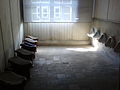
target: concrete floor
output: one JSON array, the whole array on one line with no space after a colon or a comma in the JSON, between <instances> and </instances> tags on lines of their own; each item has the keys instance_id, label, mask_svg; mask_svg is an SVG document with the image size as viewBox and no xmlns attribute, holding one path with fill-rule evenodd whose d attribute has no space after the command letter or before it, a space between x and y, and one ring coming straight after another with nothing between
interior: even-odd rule
<instances>
[{"instance_id":1,"label":"concrete floor","mask_svg":"<svg viewBox=\"0 0 120 90\"><path fill-rule=\"evenodd\" d=\"M31 78L26 85L25 90L118 90L119 82L119 68L116 61L116 63L114 63L110 60L107 58L103 56L98 52L88 46L78 46L74 47L68 46L61 46L63 47L57 46L41 46L40 48L39 46L36 54L36 58L34 62L34 66L35 65L31 70Z\"/></svg>"}]
</instances>

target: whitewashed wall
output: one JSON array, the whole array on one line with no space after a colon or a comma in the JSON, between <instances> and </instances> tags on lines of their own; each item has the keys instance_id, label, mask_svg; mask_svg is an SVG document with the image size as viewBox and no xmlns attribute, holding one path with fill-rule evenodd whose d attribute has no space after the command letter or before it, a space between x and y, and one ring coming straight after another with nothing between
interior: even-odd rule
<instances>
[{"instance_id":1,"label":"whitewashed wall","mask_svg":"<svg viewBox=\"0 0 120 90\"><path fill-rule=\"evenodd\" d=\"M120 11L119 13L120 7L120 0L95 0L96 3L95 8L95 17L93 18L105 20L107 21L111 21L116 23L120 23Z\"/></svg>"},{"instance_id":2,"label":"whitewashed wall","mask_svg":"<svg viewBox=\"0 0 120 90\"><path fill-rule=\"evenodd\" d=\"M77 40L82 41L86 41L88 44L89 40L89 37L88 39L87 33L88 33L90 29L90 25L92 24L88 23L24 23L25 35L29 35L27 34L32 35L38 37L39 37L40 42L41 40L46 41L51 41L52 44L52 41L75 41Z\"/></svg>"},{"instance_id":3,"label":"whitewashed wall","mask_svg":"<svg viewBox=\"0 0 120 90\"><path fill-rule=\"evenodd\" d=\"M4 39L0 42L3 43L0 45L2 45L0 49L0 52L1 50L4 52L1 52L1 57L2 56L0 61L2 62L0 64L1 68L0 68L2 71L5 66L8 58L10 58L10 56L13 56L13 40L11 26L10 11L10 9L9 0L1 0L0 5L0 13L1 27L1 38Z\"/></svg>"},{"instance_id":4,"label":"whitewashed wall","mask_svg":"<svg viewBox=\"0 0 120 90\"><path fill-rule=\"evenodd\" d=\"M20 11L20 1L18 0L10 0L11 14L12 28L13 37L14 43L15 47L14 45L15 50L20 47L20 43L22 42L23 34L23 23L21 22ZM22 37L21 38L21 36L22 36Z\"/></svg>"},{"instance_id":5,"label":"whitewashed wall","mask_svg":"<svg viewBox=\"0 0 120 90\"><path fill-rule=\"evenodd\" d=\"M5 67L6 66L7 66L8 59L13 56L14 56L14 50L20 47L17 45L20 43L23 37L23 33L20 33L24 31L23 30L22 25L23 27L20 17L20 11L19 4L19 0L1 0L0 3L0 23L1 21L0 30L0 71L3 71Z\"/></svg>"}]
</instances>

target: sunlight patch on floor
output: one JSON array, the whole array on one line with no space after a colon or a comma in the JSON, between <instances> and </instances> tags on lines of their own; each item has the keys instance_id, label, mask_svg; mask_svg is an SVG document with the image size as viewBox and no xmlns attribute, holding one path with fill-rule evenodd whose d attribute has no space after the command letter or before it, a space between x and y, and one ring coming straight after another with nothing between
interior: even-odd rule
<instances>
[{"instance_id":1,"label":"sunlight patch on floor","mask_svg":"<svg viewBox=\"0 0 120 90\"><path fill-rule=\"evenodd\" d=\"M66 48L66 50L69 50L79 52L83 52L94 51L92 52L97 51L97 48L95 47L90 47L88 48Z\"/></svg>"}]
</instances>

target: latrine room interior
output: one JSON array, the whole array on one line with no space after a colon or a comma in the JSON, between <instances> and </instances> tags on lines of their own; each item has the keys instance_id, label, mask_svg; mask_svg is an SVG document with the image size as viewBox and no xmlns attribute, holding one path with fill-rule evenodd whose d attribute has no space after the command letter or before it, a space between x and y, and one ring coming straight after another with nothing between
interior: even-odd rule
<instances>
[{"instance_id":1,"label":"latrine room interior","mask_svg":"<svg viewBox=\"0 0 120 90\"><path fill-rule=\"evenodd\" d=\"M120 0L0 0L0 90L119 90L119 83L120 45Z\"/></svg>"}]
</instances>

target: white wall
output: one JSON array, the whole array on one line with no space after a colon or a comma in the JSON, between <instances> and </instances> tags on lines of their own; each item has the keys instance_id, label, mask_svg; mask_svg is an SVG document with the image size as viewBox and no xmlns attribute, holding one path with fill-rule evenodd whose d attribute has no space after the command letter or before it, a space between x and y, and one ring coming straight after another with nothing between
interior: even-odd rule
<instances>
[{"instance_id":1,"label":"white wall","mask_svg":"<svg viewBox=\"0 0 120 90\"><path fill-rule=\"evenodd\" d=\"M8 60L8 58L12 57L13 55L14 57L14 50L20 47L19 46L18 44L22 41L21 40L22 36L23 38L23 33L22 34L20 32L22 31L23 32L23 27L22 29L21 27L22 25L20 17L20 13L19 0L1 0L0 3L0 13L1 11L0 16L1 25L0 28L0 54L1 58L0 59L0 68L1 72L4 68L5 65L6 67Z\"/></svg>"},{"instance_id":2,"label":"white wall","mask_svg":"<svg viewBox=\"0 0 120 90\"><path fill-rule=\"evenodd\" d=\"M95 2L95 18L97 18L107 20L108 13L109 1L110 0L95 0L96 4Z\"/></svg>"},{"instance_id":3,"label":"white wall","mask_svg":"<svg viewBox=\"0 0 120 90\"><path fill-rule=\"evenodd\" d=\"M91 24L89 23L24 23L25 32L26 36L27 34L31 34L35 36L38 36L40 40L86 40L90 39L86 36L86 34L89 30Z\"/></svg>"},{"instance_id":4,"label":"white wall","mask_svg":"<svg viewBox=\"0 0 120 90\"><path fill-rule=\"evenodd\" d=\"M20 32L23 30L21 30L23 27L23 23L21 22L20 11L20 5L19 0L10 0L11 12L11 16L12 26L12 30L13 34L14 44L15 46L14 47L15 49L19 48L21 41L22 36L21 38L22 35L23 37L23 32Z\"/></svg>"},{"instance_id":5,"label":"white wall","mask_svg":"<svg viewBox=\"0 0 120 90\"><path fill-rule=\"evenodd\" d=\"M109 20L119 22L120 24L120 0L110 0L109 6L108 17Z\"/></svg>"},{"instance_id":6,"label":"white wall","mask_svg":"<svg viewBox=\"0 0 120 90\"><path fill-rule=\"evenodd\" d=\"M119 13L120 7L120 0L95 0L96 3L95 8L95 17L94 18L105 20L115 22L120 23L120 11Z\"/></svg>"},{"instance_id":7,"label":"white wall","mask_svg":"<svg viewBox=\"0 0 120 90\"><path fill-rule=\"evenodd\" d=\"M1 14L0 12L1 27L1 32L3 40L2 43L2 47L3 47L5 48L0 48L4 50L1 54L3 56L1 60L1 62L6 62L4 63L0 63L1 65L0 66L2 66L1 69L5 68L3 67L8 63L6 63L9 57L10 59L11 55L12 57L14 53L13 52L13 40L12 36L11 23L10 14L9 1L7 0L1 0L0 6L0 10Z\"/></svg>"}]
</instances>

